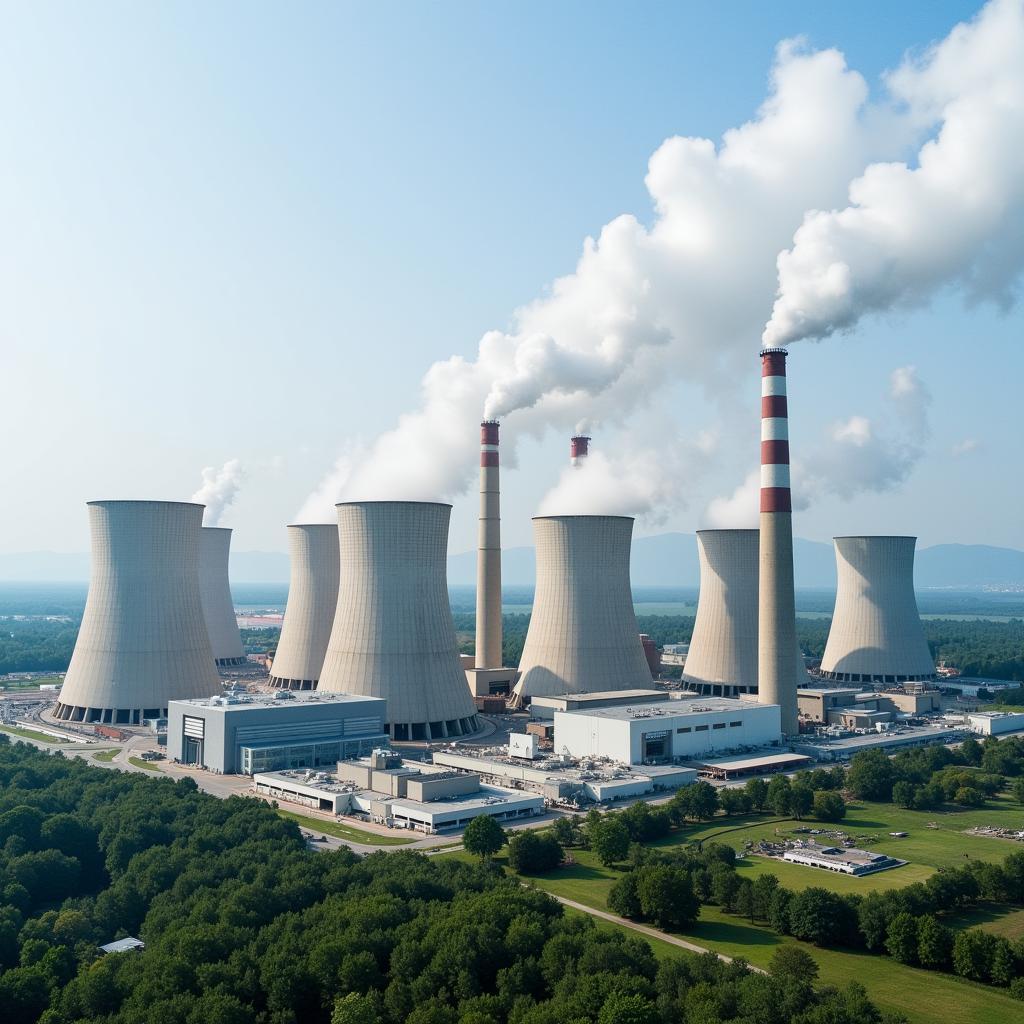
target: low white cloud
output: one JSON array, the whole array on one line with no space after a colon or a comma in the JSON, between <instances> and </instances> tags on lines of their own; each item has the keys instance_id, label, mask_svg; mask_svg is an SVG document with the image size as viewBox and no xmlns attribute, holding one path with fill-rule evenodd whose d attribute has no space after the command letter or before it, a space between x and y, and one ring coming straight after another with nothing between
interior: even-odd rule
<instances>
[{"instance_id":1,"label":"low white cloud","mask_svg":"<svg viewBox=\"0 0 1024 1024\"><path fill-rule=\"evenodd\" d=\"M239 459L230 459L219 470L215 467L205 467L202 471L202 486L191 496L190 500L205 505L204 522L207 526L218 526L225 512L233 503L245 479L245 472Z\"/></svg>"},{"instance_id":2,"label":"low white cloud","mask_svg":"<svg viewBox=\"0 0 1024 1024\"><path fill-rule=\"evenodd\" d=\"M953 457L961 457L977 451L980 447L980 443L978 439L974 438L966 438L951 446L950 453Z\"/></svg>"}]
</instances>

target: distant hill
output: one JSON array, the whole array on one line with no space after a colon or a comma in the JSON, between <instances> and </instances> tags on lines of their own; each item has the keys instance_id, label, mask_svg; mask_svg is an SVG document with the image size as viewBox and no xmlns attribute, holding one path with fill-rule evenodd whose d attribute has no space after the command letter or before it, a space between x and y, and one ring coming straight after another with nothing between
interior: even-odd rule
<instances>
[{"instance_id":1,"label":"distant hill","mask_svg":"<svg viewBox=\"0 0 1024 1024\"><path fill-rule=\"evenodd\" d=\"M944 544L918 550L916 561L916 584L918 588L965 589L1024 585L1024 551L983 545ZM700 579L695 536L687 533L668 533L634 539L631 562L633 586L668 587L696 587ZM33 582L71 582L88 580L89 556L83 553L30 552L0 555L0 581ZM836 580L832 545L798 538L794 542L796 585L801 588L834 589ZM231 578L234 583L287 583L289 576L288 556L282 552L240 551L231 554ZM503 583L512 586L533 584L535 571L533 547L512 547L503 551ZM475 550L449 556L449 582L455 586L476 584L476 554Z\"/></svg>"}]
</instances>

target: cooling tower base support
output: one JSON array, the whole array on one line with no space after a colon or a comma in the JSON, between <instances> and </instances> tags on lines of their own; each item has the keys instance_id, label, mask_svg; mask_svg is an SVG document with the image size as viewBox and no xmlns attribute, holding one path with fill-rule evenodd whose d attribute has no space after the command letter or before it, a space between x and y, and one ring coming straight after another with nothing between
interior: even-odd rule
<instances>
[{"instance_id":1,"label":"cooling tower base support","mask_svg":"<svg viewBox=\"0 0 1024 1024\"><path fill-rule=\"evenodd\" d=\"M247 659L244 657L219 658L214 660L218 668L244 665L247 664Z\"/></svg>"},{"instance_id":2,"label":"cooling tower base support","mask_svg":"<svg viewBox=\"0 0 1024 1024\"><path fill-rule=\"evenodd\" d=\"M467 717L424 723L388 723L387 729L392 739L397 742L429 742L472 735L480 731L482 727L477 715Z\"/></svg>"},{"instance_id":3,"label":"cooling tower base support","mask_svg":"<svg viewBox=\"0 0 1024 1024\"><path fill-rule=\"evenodd\" d=\"M271 675L269 679L269 684L272 688L299 691L311 691L316 689L318 680L314 679L297 679L283 678Z\"/></svg>"},{"instance_id":4,"label":"cooling tower base support","mask_svg":"<svg viewBox=\"0 0 1024 1024\"><path fill-rule=\"evenodd\" d=\"M141 725L143 720L167 717L167 708L103 708L75 706L58 703L55 708L53 716L56 720L86 724Z\"/></svg>"},{"instance_id":5,"label":"cooling tower base support","mask_svg":"<svg viewBox=\"0 0 1024 1024\"><path fill-rule=\"evenodd\" d=\"M470 692L474 697L510 695L518 679L518 669L509 667L502 668L471 668L466 670L466 677Z\"/></svg>"}]
</instances>

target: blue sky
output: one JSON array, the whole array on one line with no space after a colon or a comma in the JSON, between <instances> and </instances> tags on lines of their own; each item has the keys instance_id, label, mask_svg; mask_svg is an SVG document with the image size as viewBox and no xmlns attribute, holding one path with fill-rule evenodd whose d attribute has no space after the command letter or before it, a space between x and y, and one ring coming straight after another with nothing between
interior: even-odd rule
<instances>
[{"instance_id":1,"label":"blue sky","mask_svg":"<svg viewBox=\"0 0 1024 1024\"><path fill-rule=\"evenodd\" d=\"M875 90L879 75L974 13L978 5L861 3L603 4L5 4L0 5L0 369L4 397L6 502L0 503L0 550L82 550L88 545L84 501L102 497L186 498L198 487L201 467L241 458L249 477L224 522L235 527L237 549L284 549L284 528L349 439L371 439L416 404L420 378L430 363L456 353L471 356L483 331L508 327L513 312L575 266L584 239L621 212L652 219L644 177L651 154L674 133L712 138L752 117L763 100L776 43L800 34L814 47L838 47ZM846 339L795 345L790 362L794 450L835 418L880 414L891 370L912 363L932 396L931 433L908 480L887 493L821 499L797 519L797 533L817 539L850 532L916 532L923 542L982 542L1024 547L1020 453L1021 314L965 305L946 292L923 311L867 319ZM567 441L553 433L522 445L519 470L504 474L505 542L526 543L529 517L563 465ZM740 483L749 457L730 449L685 489L694 495L640 530L694 529L706 501ZM704 406L683 381L652 400L698 430ZM476 503L473 494L454 498L453 551L473 547ZM757 403L757 364L738 399ZM967 439L977 446L959 457L950 450Z\"/></svg>"}]
</instances>

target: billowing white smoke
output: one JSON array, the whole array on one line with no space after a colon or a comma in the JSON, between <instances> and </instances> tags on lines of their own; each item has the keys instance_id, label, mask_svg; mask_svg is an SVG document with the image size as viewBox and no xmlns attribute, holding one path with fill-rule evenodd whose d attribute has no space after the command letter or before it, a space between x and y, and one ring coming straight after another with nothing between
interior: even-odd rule
<instances>
[{"instance_id":1,"label":"billowing white smoke","mask_svg":"<svg viewBox=\"0 0 1024 1024\"><path fill-rule=\"evenodd\" d=\"M923 454L922 445L929 433L928 412L932 397L913 366L896 368L890 375L887 408L879 423L861 415L853 415L831 424L820 442L792 464L792 493L794 509L808 508L819 496L832 495L847 499L864 492L884 492L905 481ZM712 500L703 514L708 526L715 528L751 528L757 525L759 502L760 472L756 469L750 472L731 495Z\"/></svg>"},{"instance_id":2,"label":"billowing white smoke","mask_svg":"<svg viewBox=\"0 0 1024 1024\"><path fill-rule=\"evenodd\" d=\"M190 501L205 504L204 521L205 526L219 526L222 515L233 502L245 478L245 474L239 459L230 459L219 470L215 467L205 467L202 471L203 484L192 496Z\"/></svg>"},{"instance_id":3,"label":"billowing white smoke","mask_svg":"<svg viewBox=\"0 0 1024 1024\"><path fill-rule=\"evenodd\" d=\"M848 205L841 209L808 213L791 246L778 257L779 295L762 338L770 345L852 329L863 316L875 311L924 305L943 286L959 284L970 301L991 300L1006 306L1013 301L1024 259L1024 4L1021 0L993 0L972 23L960 26L919 60L909 61L887 79L894 101L906 104L909 118L929 134L914 163L874 163L850 184Z\"/></svg>"},{"instance_id":4,"label":"billowing white smoke","mask_svg":"<svg viewBox=\"0 0 1024 1024\"><path fill-rule=\"evenodd\" d=\"M332 520L334 502L344 498L436 499L462 493L475 475L476 423L481 413L502 419L503 463L514 466L517 438L555 431L564 436L583 418L603 428L628 422L666 384L684 378L711 395L726 395L752 374L753 346L780 287L776 313L764 337L783 342L852 325L864 310L923 299L936 285L955 278L968 283L972 294L1008 296L1024 245L1018 198L1023 187L1020 107L1024 44L1019 28L1023 0L996 0L972 25L959 27L924 59L908 61L887 79L892 100L870 105L866 83L835 50L808 52L792 41L778 47L768 97L753 120L725 133L720 145L701 138L670 137L651 157L646 182L655 212L649 226L630 215L619 216L586 242L574 272L554 282L548 295L517 311L513 331L484 334L474 359L455 357L433 365L423 379L421 405L359 454L342 458L300 510L299 521ZM940 134L923 148L920 168L876 161L895 161L938 129ZM634 430L630 463L660 448Z\"/></svg>"}]
</instances>

